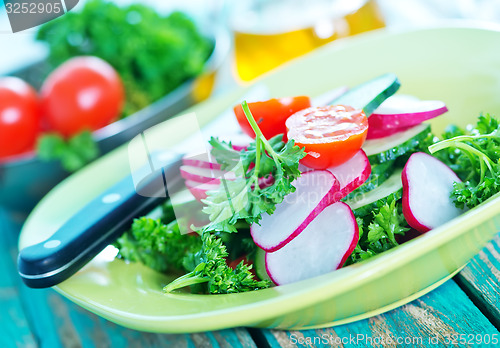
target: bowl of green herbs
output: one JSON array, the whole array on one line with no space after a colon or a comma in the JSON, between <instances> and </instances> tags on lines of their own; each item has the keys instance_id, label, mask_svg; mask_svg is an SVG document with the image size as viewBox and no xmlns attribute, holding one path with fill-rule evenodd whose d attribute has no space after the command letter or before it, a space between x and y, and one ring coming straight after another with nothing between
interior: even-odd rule
<instances>
[{"instance_id":1,"label":"bowl of green herbs","mask_svg":"<svg viewBox=\"0 0 500 348\"><path fill-rule=\"evenodd\" d=\"M11 74L23 79L38 90L48 75L63 63L76 56L95 56L104 60L114 68L123 82L125 99L121 114L117 120L94 132L84 131L69 138L55 133L43 134L39 137L35 151L17 156L12 160L0 162L0 205L10 210L27 212L54 186L70 173L79 169L101 155L128 141L144 130L172 116L209 96L213 87L215 74L229 51L229 38L226 31L212 28L206 30L185 13L176 11L163 15L151 8L138 3L123 7L104 0L91 0L73 11L40 27L35 39L47 44L49 54L44 59Z\"/></svg>"}]
</instances>

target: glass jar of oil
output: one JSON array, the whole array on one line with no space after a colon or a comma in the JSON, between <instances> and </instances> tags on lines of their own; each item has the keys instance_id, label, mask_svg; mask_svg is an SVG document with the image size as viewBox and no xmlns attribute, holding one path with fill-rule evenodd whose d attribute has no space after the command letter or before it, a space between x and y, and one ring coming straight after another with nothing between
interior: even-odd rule
<instances>
[{"instance_id":1,"label":"glass jar of oil","mask_svg":"<svg viewBox=\"0 0 500 348\"><path fill-rule=\"evenodd\" d=\"M230 25L234 34L234 68L236 77L243 81L249 81L287 61L302 55L318 47L336 39L378 28L384 27L384 21L375 0L242 0L233 3Z\"/></svg>"}]
</instances>

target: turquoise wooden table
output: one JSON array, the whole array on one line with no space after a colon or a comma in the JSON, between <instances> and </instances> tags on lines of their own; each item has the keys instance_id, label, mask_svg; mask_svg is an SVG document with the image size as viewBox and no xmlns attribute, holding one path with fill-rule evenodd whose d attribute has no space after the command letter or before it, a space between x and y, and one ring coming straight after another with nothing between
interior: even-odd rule
<instances>
[{"instance_id":1,"label":"turquoise wooden table","mask_svg":"<svg viewBox=\"0 0 500 348\"><path fill-rule=\"evenodd\" d=\"M458 275L430 293L406 305L381 315L349 324L326 329L295 331L264 330L248 328L237 328L214 332L178 335L144 333L124 328L99 317L77 306L51 289L38 290L27 288L18 277L15 265L17 254L17 239L23 219L12 217L0 209L0 348L17 347L187 347L405 347L500 347L500 234L479 253Z\"/></svg>"}]
</instances>

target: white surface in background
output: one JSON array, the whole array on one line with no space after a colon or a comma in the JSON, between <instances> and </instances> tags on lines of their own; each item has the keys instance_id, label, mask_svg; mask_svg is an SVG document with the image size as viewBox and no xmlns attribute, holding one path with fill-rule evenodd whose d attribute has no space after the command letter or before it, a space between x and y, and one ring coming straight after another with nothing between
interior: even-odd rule
<instances>
[{"instance_id":1,"label":"white surface in background","mask_svg":"<svg viewBox=\"0 0 500 348\"><path fill-rule=\"evenodd\" d=\"M29 30L13 34L8 19L3 2L0 8L0 75L4 75L9 72L25 66L38 60L42 57L47 54L47 48L42 44L34 41L34 36L37 30Z\"/></svg>"},{"instance_id":2,"label":"white surface in background","mask_svg":"<svg viewBox=\"0 0 500 348\"><path fill-rule=\"evenodd\" d=\"M386 19L387 26L391 27L400 28L420 27L437 24L441 22L445 19L463 19L494 22L500 23L500 0L433 0L377 0L378 4Z\"/></svg>"}]
</instances>

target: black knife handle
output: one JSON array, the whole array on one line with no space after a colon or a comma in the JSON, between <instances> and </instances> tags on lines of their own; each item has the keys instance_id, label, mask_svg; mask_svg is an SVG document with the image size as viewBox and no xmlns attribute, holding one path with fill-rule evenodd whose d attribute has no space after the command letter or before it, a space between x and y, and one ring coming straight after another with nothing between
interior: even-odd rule
<instances>
[{"instance_id":1,"label":"black knife handle","mask_svg":"<svg viewBox=\"0 0 500 348\"><path fill-rule=\"evenodd\" d=\"M104 192L88 204L66 222L48 239L40 243L25 248L20 251L18 258L18 270L21 277L28 286L34 288L42 288L54 286L68 278L79 270L107 246L119 237L135 218L149 212L169 195L165 183L169 179L169 187L174 187L183 181L179 175L179 169L181 162L180 154L160 170L154 171L143 179L138 185L134 185L132 175L128 176Z\"/></svg>"}]
</instances>

